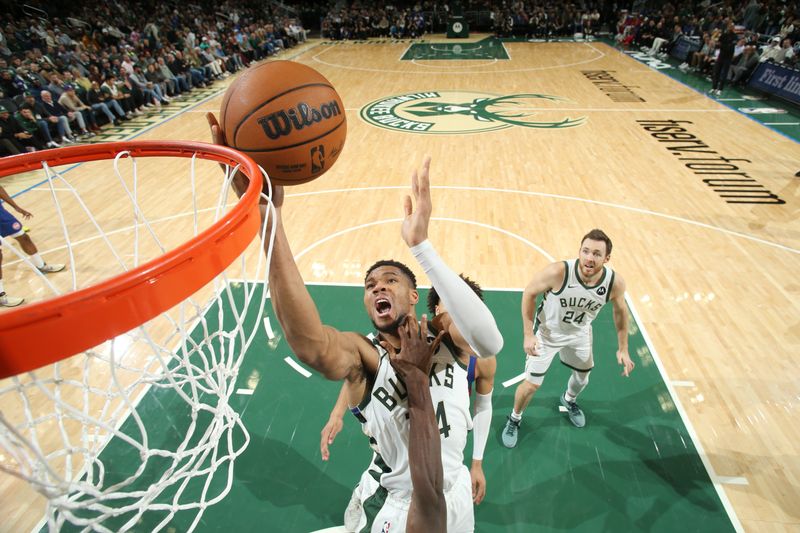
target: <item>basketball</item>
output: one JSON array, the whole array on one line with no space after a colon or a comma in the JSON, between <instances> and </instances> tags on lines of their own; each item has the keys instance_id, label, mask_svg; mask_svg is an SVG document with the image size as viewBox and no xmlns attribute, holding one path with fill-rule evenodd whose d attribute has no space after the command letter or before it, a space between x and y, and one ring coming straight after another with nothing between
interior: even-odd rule
<instances>
[{"instance_id":1,"label":"basketball","mask_svg":"<svg viewBox=\"0 0 800 533\"><path fill-rule=\"evenodd\" d=\"M317 71L305 65L290 61L271 61L246 70L226 91L221 107L220 124L229 145L247 154L266 170L272 182L279 185L296 185L316 179L327 171L341 154L346 136L346 116L342 100L328 80Z\"/></svg>"}]
</instances>

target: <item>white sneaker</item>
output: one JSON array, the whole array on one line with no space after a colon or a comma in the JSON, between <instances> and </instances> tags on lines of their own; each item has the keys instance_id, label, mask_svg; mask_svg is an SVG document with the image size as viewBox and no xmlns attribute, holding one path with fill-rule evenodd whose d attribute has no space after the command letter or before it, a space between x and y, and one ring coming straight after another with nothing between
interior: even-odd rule
<instances>
[{"instance_id":1,"label":"white sneaker","mask_svg":"<svg viewBox=\"0 0 800 533\"><path fill-rule=\"evenodd\" d=\"M46 274L51 273L59 272L65 269L66 265L64 264L46 264L38 268L39 271Z\"/></svg>"},{"instance_id":2,"label":"white sneaker","mask_svg":"<svg viewBox=\"0 0 800 533\"><path fill-rule=\"evenodd\" d=\"M14 307L18 306L24 302L24 298L17 298L8 296L5 292L0 294L0 306L5 307Z\"/></svg>"},{"instance_id":3,"label":"white sneaker","mask_svg":"<svg viewBox=\"0 0 800 533\"><path fill-rule=\"evenodd\" d=\"M59 148L60 146L59 144L54 141L51 141L47 143L47 147L52 148Z\"/></svg>"}]
</instances>

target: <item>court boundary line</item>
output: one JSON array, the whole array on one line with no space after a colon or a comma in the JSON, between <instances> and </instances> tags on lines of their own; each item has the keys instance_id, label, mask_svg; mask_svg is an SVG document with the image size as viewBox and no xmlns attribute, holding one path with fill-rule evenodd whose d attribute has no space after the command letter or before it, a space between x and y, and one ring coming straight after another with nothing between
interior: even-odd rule
<instances>
[{"instance_id":1,"label":"court boundary line","mask_svg":"<svg viewBox=\"0 0 800 533\"><path fill-rule=\"evenodd\" d=\"M625 300L638 326L647 347L661 375L663 381L691 439L702 462L712 484L717 492L719 498L735 530L740 533L745 531L722 485L719 481L719 477L712 465L688 416L671 382L646 328L627 291L625 292Z\"/></svg>"},{"instance_id":2,"label":"court boundary line","mask_svg":"<svg viewBox=\"0 0 800 533\"><path fill-rule=\"evenodd\" d=\"M413 42L409 42L408 46L404 49L402 53L395 61L402 61L402 57L408 52L415 43L412 41Z\"/></svg>"},{"instance_id":3,"label":"court boundary line","mask_svg":"<svg viewBox=\"0 0 800 533\"><path fill-rule=\"evenodd\" d=\"M305 378L310 378L313 374L302 366L297 362L290 356L286 356L283 360L294 370L299 374Z\"/></svg>"},{"instance_id":4,"label":"court boundary line","mask_svg":"<svg viewBox=\"0 0 800 533\"><path fill-rule=\"evenodd\" d=\"M673 388L668 374L656 350L641 318L626 290L625 299L648 349L655 363L661 378L670 395L671 399L704 467L709 478L732 525L737 532L744 532L743 528L724 489L718 481L719 477L716 473L680 400ZM503 228L472 220L449 218L432 217L431 220L438 220L473 225L492 230L517 239L533 248L551 262L555 261L554 257L541 247L519 235ZM298 259L318 246L342 235L368 227L403 220L395 218L361 224L335 232L312 243L294 257ZM503 383L504 387L506 382L520 378L518 376Z\"/></svg>"}]
</instances>

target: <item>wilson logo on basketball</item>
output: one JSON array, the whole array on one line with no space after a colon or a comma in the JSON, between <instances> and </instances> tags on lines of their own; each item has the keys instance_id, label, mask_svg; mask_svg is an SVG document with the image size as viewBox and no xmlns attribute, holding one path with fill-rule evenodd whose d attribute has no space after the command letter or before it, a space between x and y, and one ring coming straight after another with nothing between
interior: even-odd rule
<instances>
[{"instance_id":1,"label":"wilson logo on basketball","mask_svg":"<svg viewBox=\"0 0 800 533\"><path fill-rule=\"evenodd\" d=\"M288 110L280 110L258 119L258 122L269 139L275 140L281 137L290 135L293 130L300 130L342 114L337 101L332 101L317 108L313 108L304 103L299 103L296 108L291 108Z\"/></svg>"},{"instance_id":2,"label":"wilson logo on basketball","mask_svg":"<svg viewBox=\"0 0 800 533\"><path fill-rule=\"evenodd\" d=\"M514 126L552 129L572 127L584 124L587 117L569 117L563 107L573 104L567 98L542 94L529 94L495 95L470 91L438 91L405 94L388 97L371 103L361 109L360 116L367 122L379 127L413 133L436 134L475 133L509 128Z\"/></svg>"}]
</instances>

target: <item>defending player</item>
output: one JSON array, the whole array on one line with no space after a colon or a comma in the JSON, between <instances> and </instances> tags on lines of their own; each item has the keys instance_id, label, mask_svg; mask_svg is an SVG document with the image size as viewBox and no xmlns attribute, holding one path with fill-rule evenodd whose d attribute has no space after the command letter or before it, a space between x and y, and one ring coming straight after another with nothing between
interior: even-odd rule
<instances>
[{"instance_id":1,"label":"defending player","mask_svg":"<svg viewBox=\"0 0 800 533\"><path fill-rule=\"evenodd\" d=\"M4 239L11 237L16 239L25 253L29 255L31 262L41 272L47 274L61 271L65 269L65 264L47 264L40 256L37 248L30 237L25 231L21 223L9 212L4 208L4 204L10 205L26 219L32 218L32 214L19 206L8 194L4 188L0 185L0 230L0 234ZM0 307L14 307L23 303L25 299L21 298L8 296L5 291L2 279L2 243L0 240Z\"/></svg>"}]
</instances>

